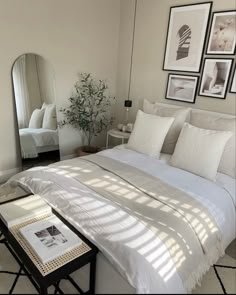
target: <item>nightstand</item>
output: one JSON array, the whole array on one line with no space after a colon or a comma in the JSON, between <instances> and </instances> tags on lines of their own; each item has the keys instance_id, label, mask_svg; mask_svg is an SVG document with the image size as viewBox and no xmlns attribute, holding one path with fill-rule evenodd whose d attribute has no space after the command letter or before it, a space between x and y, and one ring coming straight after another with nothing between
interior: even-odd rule
<instances>
[{"instance_id":1,"label":"nightstand","mask_svg":"<svg viewBox=\"0 0 236 295\"><path fill-rule=\"evenodd\" d=\"M106 148L108 148L109 138L109 136L116 138L118 138L122 140L122 144L124 144L125 140L128 140L130 136L131 133L127 132L120 131L117 129L112 129L107 132L106 144Z\"/></svg>"}]
</instances>

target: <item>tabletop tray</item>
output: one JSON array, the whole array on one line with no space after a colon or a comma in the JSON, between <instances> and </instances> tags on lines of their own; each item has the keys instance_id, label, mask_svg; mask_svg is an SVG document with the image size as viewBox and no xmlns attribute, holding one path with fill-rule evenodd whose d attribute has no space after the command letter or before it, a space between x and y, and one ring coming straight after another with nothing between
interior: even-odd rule
<instances>
[{"instance_id":1,"label":"tabletop tray","mask_svg":"<svg viewBox=\"0 0 236 295\"><path fill-rule=\"evenodd\" d=\"M22 223L16 225L9 228L10 231L17 241L27 254L43 276L45 276L66 264L75 259L90 251L91 249L86 243L82 241L82 243L77 247L56 258L51 261L47 263L43 264L34 252L30 245L24 238L20 233L20 229L25 226L32 223L46 218L52 215L50 214L43 215L37 216L26 221Z\"/></svg>"}]
</instances>

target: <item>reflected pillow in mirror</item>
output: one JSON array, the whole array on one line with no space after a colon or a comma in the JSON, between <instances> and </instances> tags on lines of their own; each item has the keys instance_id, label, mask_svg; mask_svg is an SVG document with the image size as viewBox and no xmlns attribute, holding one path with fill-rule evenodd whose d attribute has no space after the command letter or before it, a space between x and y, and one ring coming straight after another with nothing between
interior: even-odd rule
<instances>
[{"instance_id":1,"label":"reflected pillow in mirror","mask_svg":"<svg viewBox=\"0 0 236 295\"><path fill-rule=\"evenodd\" d=\"M57 129L57 123L56 110L56 106L54 104L50 104L45 108L45 112L43 120L42 128L46 129L50 129L55 130Z\"/></svg>"},{"instance_id":2,"label":"reflected pillow in mirror","mask_svg":"<svg viewBox=\"0 0 236 295\"><path fill-rule=\"evenodd\" d=\"M46 109L49 104L48 104L44 102L43 103L43 104L41 108L42 109Z\"/></svg>"},{"instance_id":3,"label":"reflected pillow in mirror","mask_svg":"<svg viewBox=\"0 0 236 295\"><path fill-rule=\"evenodd\" d=\"M38 128L42 128L42 124L44 116L45 110L46 109L35 109L32 114L30 120L29 124L29 128L38 129Z\"/></svg>"}]
</instances>

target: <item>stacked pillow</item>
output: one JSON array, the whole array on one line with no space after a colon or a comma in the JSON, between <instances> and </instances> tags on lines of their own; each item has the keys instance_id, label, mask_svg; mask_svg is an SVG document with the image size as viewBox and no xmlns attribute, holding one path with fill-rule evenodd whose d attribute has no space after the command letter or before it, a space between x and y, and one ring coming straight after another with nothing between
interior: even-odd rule
<instances>
[{"instance_id":1,"label":"stacked pillow","mask_svg":"<svg viewBox=\"0 0 236 295\"><path fill-rule=\"evenodd\" d=\"M215 181L216 176L220 161L226 144L232 135L232 132L228 131L221 131L209 130L196 127L185 122L183 127L178 140L173 154L170 160L170 164L178 168L183 169L203 177L207 179Z\"/></svg>"},{"instance_id":2,"label":"stacked pillow","mask_svg":"<svg viewBox=\"0 0 236 295\"><path fill-rule=\"evenodd\" d=\"M137 114L136 119L133 130L130 136L129 140L127 144L127 148L129 148L138 152L143 153L147 155L159 158L162 146L167 133L175 118L169 117L160 117L155 115L147 114L139 110Z\"/></svg>"},{"instance_id":3,"label":"stacked pillow","mask_svg":"<svg viewBox=\"0 0 236 295\"><path fill-rule=\"evenodd\" d=\"M192 113L191 118L191 124L198 127L212 130L225 131L230 131L232 134L231 138L230 138L226 144L219 166L218 171L223 173L234 178L236 178L236 167L235 169L236 161L235 153L236 147L236 135L235 137L236 129L236 119L234 118L231 119L214 116L207 116L203 114L197 113Z\"/></svg>"},{"instance_id":4,"label":"stacked pillow","mask_svg":"<svg viewBox=\"0 0 236 295\"><path fill-rule=\"evenodd\" d=\"M49 104L43 103L42 108L40 109L35 109L32 114L30 120L29 124L29 128L34 128L38 129L40 128L56 130L57 129L57 125L56 108L55 104Z\"/></svg>"},{"instance_id":5,"label":"stacked pillow","mask_svg":"<svg viewBox=\"0 0 236 295\"><path fill-rule=\"evenodd\" d=\"M42 124L44 116L45 109L35 109L32 114L29 122L29 128L38 129L38 128L42 128Z\"/></svg>"},{"instance_id":6,"label":"stacked pillow","mask_svg":"<svg viewBox=\"0 0 236 295\"><path fill-rule=\"evenodd\" d=\"M189 121L190 115L190 108L184 108L176 109L172 107L161 106L156 103L151 103L147 100L144 100L143 109L145 113L157 115L163 117L174 117L174 121L167 134L161 151L163 153L171 154L174 152L175 146L182 128L184 123L184 122Z\"/></svg>"},{"instance_id":7,"label":"stacked pillow","mask_svg":"<svg viewBox=\"0 0 236 295\"><path fill-rule=\"evenodd\" d=\"M46 129L50 129L55 130L57 129L57 124L56 109L55 104L50 104L46 106L45 111L44 117L43 119L42 128Z\"/></svg>"},{"instance_id":8,"label":"stacked pillow","mask_svg":"<svg viewBox=\"0 0 236 295\"><path fill-rule=\"evenodd\" d=\"M177 108L162 106L157 103L151 103L144 99L143 109L145 113L138 111L133 131L128 142L127 147L142 153L159 158L160 152L172 154L169 162L172 166L189 171L207 179L215 181L217 170L234 178L236 174L235 167L235 135L236 119L225 119L221 117L215 117L199 113L193 113L190 120L190 108ZM192 124L186 123L190 121Z\"/></svg>"}]
</instances>

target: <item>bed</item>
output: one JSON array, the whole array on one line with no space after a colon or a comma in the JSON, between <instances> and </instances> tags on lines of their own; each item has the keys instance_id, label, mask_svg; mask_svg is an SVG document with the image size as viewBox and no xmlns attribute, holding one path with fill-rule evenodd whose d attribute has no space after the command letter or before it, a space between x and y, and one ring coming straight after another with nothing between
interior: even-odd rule
<instances>
[{"instance_id":1,"label":"bed","mask_svg":"<svg viewBox=\"0 0 236 295\"><path fill-rule=\"evenodd\" d=\"M40 153L58 150L59 148L58 130L47 129L41 128L35 129L37 128L25 128L19 130L20 140L22 158L25 159L38 157L39 152Z\"/></svg>"},{"instance_id":2,"label":"bed","mask_svg":"<svg viewBox=\"0 0 236 295\"><path fill-rule=\"evenodd\" d=\"M9 186L14 187L20 185L35 194L39 194L54 208L98 247L100 251L97 262L96 293L187 293L192 291L210 267L214 263L223 255L226 248L236 236L235 201L235 179L219 172L214 182L181 169L168 165L170 155L162 153L160 159L153 158L129 149L124 145L118 147L100 152L95 155L58 162L47 167L36 167L16 175L2 188ZM85 278L87 269L83 269L80 274L75 274L76 278Z\"/></svg>"}]
</instances>

